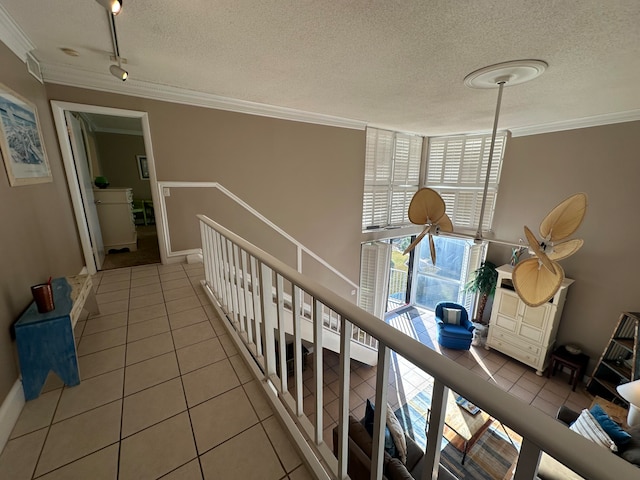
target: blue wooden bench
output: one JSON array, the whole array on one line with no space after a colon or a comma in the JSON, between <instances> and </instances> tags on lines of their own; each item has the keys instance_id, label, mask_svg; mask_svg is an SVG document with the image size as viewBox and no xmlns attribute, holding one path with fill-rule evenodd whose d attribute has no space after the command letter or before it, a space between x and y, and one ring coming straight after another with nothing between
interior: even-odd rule
<instances>
[{"instance_id":1,"label":"blue wooden bench","mask_svg":"<svg viewBox=\"0 0 640 480\"><path fill-rule=\"evenodd\" d=\"M46 313L39 313L34 301L14 324L23 387L26 400L31 400L38 397L50 371L54 372L64 381L65 385L72 386L80 383L76 347L73 329L84 306L92 313L99 313L92 287L91 277L85 274L72 277L55 278L52 282L55 309Z\"/></svg>"}]
</instances>

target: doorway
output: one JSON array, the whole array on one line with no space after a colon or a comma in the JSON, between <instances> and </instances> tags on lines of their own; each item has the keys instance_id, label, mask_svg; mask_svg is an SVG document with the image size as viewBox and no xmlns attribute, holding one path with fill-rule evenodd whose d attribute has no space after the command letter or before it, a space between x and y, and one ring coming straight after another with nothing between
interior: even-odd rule
<instances>
[{"instance_id":1,"label":"doorway","mask_svg":"<svg viewBox=\"0 0 640 480\"><path fill-rule=\"evenodd\" d=\"M100 270L163 262L164 258L163 237L157 233L163 230L162 216L155 213L158 198L157 185L147 114L140 112L53 101L52 108L87 270L92 274ZM97 188L96 184L109 183L105 188ZM100 181L95 181L96 177L105 177Z\"/></svg>"}]
</instances>

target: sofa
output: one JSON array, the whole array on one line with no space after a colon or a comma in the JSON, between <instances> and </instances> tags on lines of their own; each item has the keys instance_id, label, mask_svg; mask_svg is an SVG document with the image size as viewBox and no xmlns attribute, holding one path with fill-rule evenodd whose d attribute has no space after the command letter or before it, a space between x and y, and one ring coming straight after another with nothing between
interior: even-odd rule
<instances>
[{"instance_id":1,"label":"sofa","mask_svg":"<svg viewBox=\"0 0 640 480\"><path fill-rule=\"evenodd\" d=\"M545 453L542 453L537 476L540 480L585 480L580 476L575 473L553 458ZM632 436L627 445L620 449L617 454L626 460L640 466L640 426L633 426L624 430ZM568 426L576 420L579 416L581 412L576 412L564 406L561 406L556 416L557 420Z\"/></svg>"},{"instance_id":2,"label":"sofa","mask_svg":"<svg viewBox=\"0 0 640 480\"><path fill-rule=\"evenodd\" d=\"M348 464L347 468L350 478L354 480L369 480L373 441L371 436L365 428L362 422L349 415L349 430ZM383 470L384 478L388 480L420 480L422 473L424 452L410 437L405 435L407 446L407 460L405 465L397 458L392 458L388 453L384 451ZM334 455L338 456L338 427L333 428L333 449Z\"/></svg>"}]
</instances>

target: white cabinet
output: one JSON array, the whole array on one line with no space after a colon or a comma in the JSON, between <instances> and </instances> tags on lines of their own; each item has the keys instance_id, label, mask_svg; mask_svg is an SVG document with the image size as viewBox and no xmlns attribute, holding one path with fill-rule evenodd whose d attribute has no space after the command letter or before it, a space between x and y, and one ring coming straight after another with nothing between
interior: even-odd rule
<instances>
[{"instance_id":1,"label":"white cabinet","mask_svg":"<svg viewBox=\"0 0 640 480\"><path fill-rule=\"evenodd\" d=\"M547 365L549 356L554 346L568 287L572 284L573 280L565 278L559 290L550 301L543 305L536 307L531 307L527 305L519 298L514 289L512 281L512 275L513 267L508 264L497 268L498 274L498 280L492 310L486 348L493 348L536 369L538 376L542 374Z\"/></svg>"},{"instance_id":2,"label":"white cabinet","mask_svg":"<svg viewBox=\"0 0 640 480\"><path fill-rule=\"evenodd\" d=\"M119 250L127 248L131 251L137 251L137 235L132 208L133 195L131 188L109 188L105 189L94 189L94 196L105 250L108 254L112 250Z\"/></svg>"}]
</instances>

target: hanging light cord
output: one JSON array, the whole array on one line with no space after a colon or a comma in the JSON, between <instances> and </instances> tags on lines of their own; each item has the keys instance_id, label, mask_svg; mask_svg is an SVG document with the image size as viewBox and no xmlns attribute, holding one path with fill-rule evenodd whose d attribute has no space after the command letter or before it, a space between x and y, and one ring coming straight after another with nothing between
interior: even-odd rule
<instances>
[{"instance_id":1,"label":"hanging light cord","mask_svg":"<svg viewBox=\"0 0 640 480\"><path fill-rule=\"evenodd\" d=\"M506 84L506 80L498 82L499 87L498 92L498 96L494 120L491 140L486 174L483 192L483 195L480 213L478 226L475 239L478 242L482 241L482 228L487 196L490 178L492 162L496 138L498 122L504 85Z\"/></svg>"}]
</instances>

